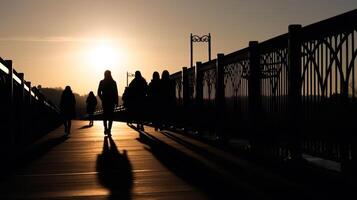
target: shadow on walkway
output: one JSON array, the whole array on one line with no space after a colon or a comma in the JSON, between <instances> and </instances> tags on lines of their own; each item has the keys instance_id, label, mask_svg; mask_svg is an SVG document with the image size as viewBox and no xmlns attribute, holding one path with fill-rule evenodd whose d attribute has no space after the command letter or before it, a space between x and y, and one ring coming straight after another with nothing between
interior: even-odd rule
<instances>
[{"instance_id":1,"label":"shadow on walkway","mask_svg":"<svg viewBox=\"0 0 357 200\"><path fill-rule=\"evenodd\" d=\"M139 131L140 137L136 140L149 146L150 147L146 149L153 154L155 158L159 161L172 172L186 182L202 191L208 194L213 199L229 199L233 196L256 198L258 197L249 191L235 186L228 180L221 176L213 169L205 165L201 162L195 158L176 149L165 143L153 136L147 133Z\"/></svg>"},{"instance_id":2,"label":"shadow on walkway","mask_svg":"<svg viewBox=\"0 0 357 200\"><path fill-rule=\"evenodd\" d=\"M60 135L62 136L58 136L50 138L45 137L45 138L37 140L37 141L25 147L20 147L14 146L11 142L7 140L2 141L0 149L1 154L0 175L0 180L13 175L17 170L23 168L28 165L34 161L39 159L55 147L65 142L69 138L65 135Z\"/></svg>"},{"instance_id":3,"label":"shadow on walkway","mask_svg":"<svg viewBox=\"0 0 357 200\"><path fill-rule=\"evenodd\" d=\"M58 145L61 144L66 141L69 137L65 135L62 135L62 136L54 138L49 139L39 143L35 145L24 154L19 157L21 158L17 160L17 166L20 166L25 165L41 157L47 153L53 148Z\"/></svg>"},{"instance_id":4,"label":"shadow on walkway","mask_svg":"<svg viewBox=\"0 0 357 200\"><path fill-rule=\"evenodd\" d=\"M79 128L77 129L85 129L93 127L93 125L85 125Z\"/></svg>"},{"instance_id":5,"label":"shadow on walkway","mask_svg":"<svg viewBox=\"0 0 357 200\"><path fill-rule=\"evenodd\" d=\"M261 159L260 163L263 169L267 168L268 174L263 173L260 168L256 169L241 163L237 165L212 154L208 151L168 132L162 131L160 134L180 145L184 151L167 143L165 139L150 133L139 131L133 126L129 126L138 131L140 136L137 140L149 146L147 150L151 152L156 158L170 170L183 180L205 191L214 199L230 199L229 195L244 197L248 197L252 199L262 199L260 194L254 192L254 189L259 192L263 192L264 199L333 199L344 199L350 196L356 197L357 193L355 187L351 184L347 185L346 183L326 177L317 179L318 175L314 171L301 169L289 170L285 172L277 173L278 178L274 179L268 178L275 174L270 172L271 168L263 165L265 161ZM242 188L234 182L229 182L223 176L219 177L213 167L206 166L205 162L201 162L185 150L191 151L221 166L226 171L233 175L238 183L246 183L252 186L253 190ZM280 174L289 173L293 173L287 179L281 178L287 182L285 186L280 180ZM292 176L299 176L304 181L299 181L289 178ZM281 167L276 170L285 170Z\"/></svg>"},{"instance_id":6,"label":"shadow on walkway","mask_svg":"<svg viewBox=\"0 0 357 200\"><path fill-rule=\"evenodd\" d=\"M111 137L104 137L103 149L101 154L98 155L97 159L96 168L98 172L98 180L102 185L110 190L110 195L108 199L131 199L131 192L133 181L132 169L131 164L128 158L126 150L125 149L121 155L114 141Z\"/></svg>"}]
</instances>

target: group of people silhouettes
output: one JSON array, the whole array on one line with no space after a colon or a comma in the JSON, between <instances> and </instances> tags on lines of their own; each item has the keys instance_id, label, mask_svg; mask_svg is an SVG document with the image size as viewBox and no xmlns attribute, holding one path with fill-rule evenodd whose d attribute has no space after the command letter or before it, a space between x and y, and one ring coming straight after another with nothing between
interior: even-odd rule
<instances>
[{"instance_id":1,"label":"group of people silhouettes","mask_svg":"<svg viewBox=\"0 0 357 200\"><path fill-rule=\"evenodd\" d=\"M161 127L163 123L168 123L169 116L167 114L169 108L175 104L175 96L174 83L170 80L170 76L168 70L163 70L161 80L159 73L155 71L153 74L151 82L147 84L146 80L142 77L140 71L136 71L134 79L131 82L127 88L126 86L123 96L124 106L128 112L130 121L136 123L137 123L137 128L143 130L143 122L147 119L151 120L156 130Z\"/></svg>"},{"instance_id":2,"label":"group of people silhouettes","mask_svg":"<svg viewBox=\"0 0 357 200\"><path fill-rule=\"evenodd\" d=\"M175 84L170 80L170 76L168 71L164 69L160 80L160 74L156 70L153 74L151 82L148 84L139 71L135 71L135 77L125 89L122 99L123 99L123 104L127 111L129 118L129 122L137 123L137 128L143 130L143 123L149 118L156 130L162 127L163 124L168 124L170 119L168 111L175 105ZM102 104L103 116L104 134L111 137L111 132L113 121L115 108L118 104L118 92L117 85L112 76L110 71L106 70L104 74L104 79L100 81L97 94L100 99ZM70 86L66 86L64 91L62 93L60 103L60 108L64 123L65 134L69 135L71 130L71 120L76 117L76 100ZM89 118L89 126L93 125L93 117L97 104L97 100L93 92L91 91L86 100L86 107Z\"/></svg>"}]
</instances>

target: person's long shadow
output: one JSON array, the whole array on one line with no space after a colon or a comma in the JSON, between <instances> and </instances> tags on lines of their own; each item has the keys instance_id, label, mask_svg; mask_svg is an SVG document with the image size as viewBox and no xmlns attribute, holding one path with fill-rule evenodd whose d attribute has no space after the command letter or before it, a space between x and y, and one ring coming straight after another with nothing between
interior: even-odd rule
<instances>
[{"instance_id":1,"label":"person's long shadow","mask_svg":"<svg viewBox=\"0 0 357 200\"><path fill-rule=\"evenodd\" d=\"M132 170L131 164L127 156L126 150L123 150L122 155L119 151L115 143L111 137L104 137L103 149L102 153L98 155L97 160L96 167L98 174L98 180L102 185L110 190L110 195L108 199L131 199L131 192L133 179Z\"/></svg>"},{"instance_id":2,"label":"person's long shadow","mask_svg":"<svg viewBox=\"0 0 357 200\"><path fill-rule=\"evenodd\" d=\"M85 129L93 127L93 125L85 125L79 128L77 129Z\"/></svg>"}]
</instances>

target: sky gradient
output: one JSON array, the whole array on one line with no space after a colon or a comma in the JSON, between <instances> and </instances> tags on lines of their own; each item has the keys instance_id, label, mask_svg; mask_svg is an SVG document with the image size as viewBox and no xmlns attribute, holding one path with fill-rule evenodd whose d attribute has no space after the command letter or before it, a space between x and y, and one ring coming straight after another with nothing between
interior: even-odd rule
<instances>
[{"instance_id":1,"label":"sky gradient","mask_svg":"<svg viewBox=\"0 0 357 200\"><path fill-rule=\"evenodd\" d=\"M32 81L33 85L42 85L42 87L64 87L69 84L74 91L80 94L85 94L92 90L96 92L99 81L103 78L104 69L111 69L114 78L119 86L119 93L121 95L126 84L126 72L141 70L145 78L150 81L152 72L156 70L160 72L167 68L171 74L190 64L189 51L189 36L191 32L195 34L205 34L210 32L212 36L212 57L215 58L217 53L229 53L245 47L252 40L263 41L286 32L289 24L298 24L307 25L357 8L357 0L351 0L226 0L217 1L209 0L140 0L123 1L114 0L0 0L0 57L13 60L15 69L25 73L25 79ZM207 61L207 53L206 44L195 44L194 49L194 61Z\"/></svg>"}]
</instances>

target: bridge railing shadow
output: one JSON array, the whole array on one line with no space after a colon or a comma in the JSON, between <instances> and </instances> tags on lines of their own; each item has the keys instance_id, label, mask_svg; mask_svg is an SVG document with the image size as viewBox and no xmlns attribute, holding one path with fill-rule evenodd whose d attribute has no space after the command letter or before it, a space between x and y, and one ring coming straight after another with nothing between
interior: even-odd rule
<instances>
[{"instance_id":1,"label":"bridge railing shadow","mask_svg":"<svg viewBox=\"0 0 357 200\"><path fill-rule=\"evenodd\" d=\"M258 194L255 194L247 188L240 188L235 185L224 177L220 176L215 169L206 166L200 161L190 155L186 154L179 150L167 144L154 136L136 128L135 126L131 125L131 127L139 132L140 136L137 140L142 143L147 145L146 150L148 151L159 161L168 169L177 176L194 187L200 190L205 192L213 199L226 199L238 194L241 197L252 197L250 198L258 197Z\"/></svg>"}]
</instances>

